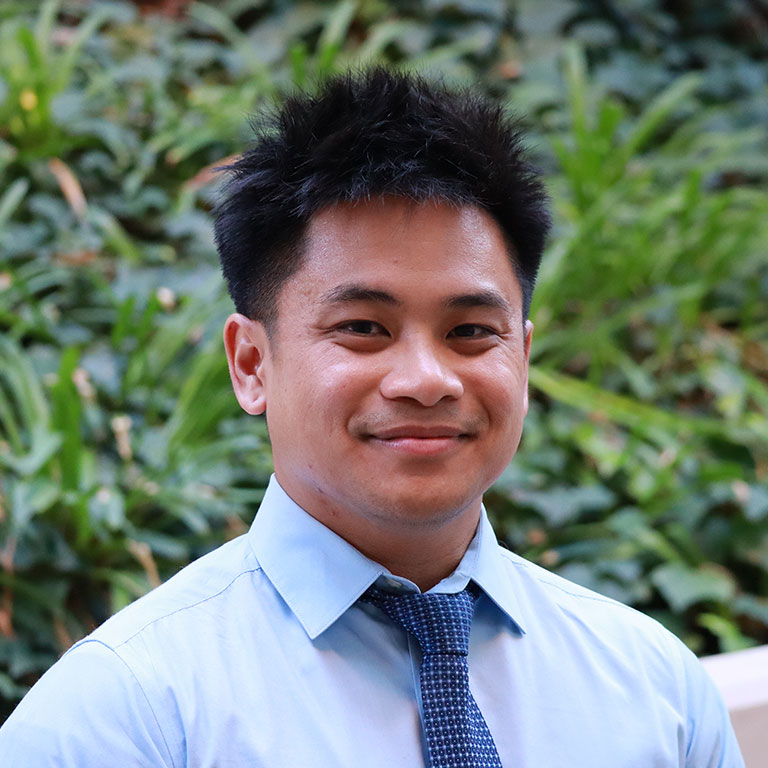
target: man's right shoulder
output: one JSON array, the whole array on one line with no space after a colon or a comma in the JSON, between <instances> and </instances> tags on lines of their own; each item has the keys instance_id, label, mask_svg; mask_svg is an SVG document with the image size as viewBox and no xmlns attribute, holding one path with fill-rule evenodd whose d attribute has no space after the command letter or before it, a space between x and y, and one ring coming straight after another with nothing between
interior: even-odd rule
<instances>
[{"instance_id":1,"label":"man's right shoulder","mask_svg":"<svg viewBox=\"0 0 768 768\"><path fill-rule=\"evenodd\" d=\"M175 719L168 714L177 710L188 687L191 699L197 698L192 686L203 677L203 688L210 682L204 673L210 665L213 675L221 675L221 659L215 658L218 638L225 637L225 646L237 645L240 636L251 629L243 626L246 620L258 624L262 604L279 601L262 572L247 536L238 537L195 561L164 583L122 610L76 644L34 686L0 730L0 752L14 757L13 765L22 768L42 766L54 754L62 765L84 768L114 762L125 767L176 766L178 755L183 753L183 735ZM183 681L174 689L173 680ZM200 665L204 658L212 663Z\"/></svg>"},{"instance_id":2,"label":"man's right shoulder","mask_svg":"<svg viewBox=\"0 0 768 768\"><path fill-rule=\"evenodd\" d=\"M250 545L247 535L243 535L222 545L192 562L166 581L118 612L73 647L70 651L84 643L94 641L116 650L141 639L142 634L153 631L160 625L164 634L172 636L177 625L195 621L197 616L211 618L211 612L226 611L226 604L245 593L254 596L263 577L260 565Z\"/></svg>"}]
</instances>

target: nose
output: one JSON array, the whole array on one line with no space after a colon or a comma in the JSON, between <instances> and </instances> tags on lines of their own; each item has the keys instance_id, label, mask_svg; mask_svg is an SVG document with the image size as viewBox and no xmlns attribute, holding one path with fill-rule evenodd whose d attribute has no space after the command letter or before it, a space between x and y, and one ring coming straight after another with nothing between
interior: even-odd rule
<instances>
[{"instance_id":1,"label":"nose","mask_svg":"<svg viewBox=\"0 0 768 768\"><path fill-rule=\"evenodd\" d=\"M455 369L450 363L450 351L439 348L438 342L415 339L403 340L391 348L392 363L380 384L380 391L383 397L393 400L408 399L427 407L433 406L445 398L458 399L463 393L463 384Z\"/></svg>"}]
</instances>

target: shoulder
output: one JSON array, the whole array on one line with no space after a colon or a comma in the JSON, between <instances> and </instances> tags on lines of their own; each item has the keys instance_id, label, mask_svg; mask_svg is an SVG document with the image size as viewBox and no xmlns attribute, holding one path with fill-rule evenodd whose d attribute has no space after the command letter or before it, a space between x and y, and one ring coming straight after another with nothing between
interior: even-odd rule
<instances>
[{"instance_id":1,"label":"shoulder","mask_svg":"<svg viewBox=\"0 0 768 768\"><path fill-rule=\"evenodd\" d=\"M250 547L247 536L241 536L221 546L188 565L164 583L118 612L73 648L87 642L96 641L115 650L128 645L143 634L155 632L158 624L164 633L173 635L173 629L198 620L201 613L210 617L211 612L224 611L233 600L241 599L244 593L253 594L262 578L261 567Z\"/></svg>"},{"instance_id":2,"label":"shoulder","mask_svg":"<svg viewBox=\"0 0 768 768\"><path fill-rule=\"evenodd\" d=\"M654 619L626 605L569 581L506 550L500 550L508 589L513 592L518 608L520 625L528 638L551 657L553 665L561 663L563 658L570 658L573 665L596 675L610 669L614 678L630 689L635 689L642 685L683 707L686 699L690 669L696 674L700 666L695 657L676 636Z\"/></svg>"},{"instance_id":3,"label":"shoulder","mask_svg":"<svg viewBox=\"0 0 768 768\"><path fill-rule=\"evenodd\" d=\"M176 765L147 693L130 669L117 654L102 643L93 641L76 648L51 667L28 693L0 729L0 750L8 764L20 768L54 764L69 768L93 768L113 763L124 768L163 768Z\"/></svg>"},{"instance_id":4,"label":"shoulder","mask_svg":"<svg viewBox=\"0 0 768 768\"><path fill-rule=\"evenodd\" d=\"M508 588L514 591L524 632L548 650L551 662L563 682L580 670L584 673L581 682L591 680L594 687L606 683L611 691L622 690L638 715L645 709L661 718L673 717L680 729L682 756L681 765L711 768L743 766L722 698L698 659L683 642L654 619L628 606L571 582L504 549L500 550Z\"/></svg>"},{"instance_id":5,"label":"shoulder","mask_svg":"<svg viewBox=\"0 0 768 768\"><path fill-rule=\"evenodd\" d=\"M539 613L543 609L549 612L549 619L557 618L566 623L577 623L592 622L596 628L604 627L605 631L626 629L632 631L642 630L656 637L679 641L657 621L635 609L618 601L577 584L525 559L510 551L500 547L499 551L511 586L520 600L522 610L526 613L534 606Z\"/></svg>"},{"instance_id":6,"label":"shoulder","mask_svg":"<svg viewBox=\"0 0 768 768\"><path fill-rule=\"evenodd\" d=\"M116 763L122 766L174 766L179 754L183 754L184 733L176 714L186 697L194 700L207 689L216 691L216 679L222 675L223 657L240 645L238 636L244 615L255 618L260 594L267 591L260 566L245 535L203 556L157 588L125 608L67 651L28 693L0 731L0 749L30 758L13 763L20 766L37 765L35 756L59 755L62 765L82 767Z\"/></svg>"}]
</instances>

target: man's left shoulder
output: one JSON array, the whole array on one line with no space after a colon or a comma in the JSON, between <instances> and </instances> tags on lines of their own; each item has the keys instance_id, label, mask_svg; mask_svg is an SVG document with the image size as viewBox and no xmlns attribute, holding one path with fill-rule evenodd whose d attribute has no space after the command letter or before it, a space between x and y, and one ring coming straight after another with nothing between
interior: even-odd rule
<instances>
[{"instance_id":1,"label":"man's left shoulder","mask_svg":"<svg viewBox=\"0 0 768 768\"><path fill-rule=\"evenodd\" d=\"M652 656L658 654L666 666L678 656L683 663L693 656L680 639L655 619L625 604L580 585L546 569L508 550L500 548L506 572L528 623L540 619L551 626L555 622L561 631L584 637L608 649L615 648L617 652L637 653L641 651Z\"/></svg>"},{"instance_id":2,"label":"man's left shoulder","mask_svg":"<svg viewBox=\"0 0 768 768\"><path fill-rule=\"evenodd\" d=\"M524 635L519 651L537 671L538 678L557 680L553 690L580 702L581 707L607 708L621 717L630 712L644 728L657 727L659 744L677 741L679 764L699 768L744 768L725 706L715 686L694 654L682 641L653 618L617 601L572 582L507 550L501 549L501 567L507 588L514 597ZM649 731L639 736L650 738Z\"/></svg>"}]
</instances>

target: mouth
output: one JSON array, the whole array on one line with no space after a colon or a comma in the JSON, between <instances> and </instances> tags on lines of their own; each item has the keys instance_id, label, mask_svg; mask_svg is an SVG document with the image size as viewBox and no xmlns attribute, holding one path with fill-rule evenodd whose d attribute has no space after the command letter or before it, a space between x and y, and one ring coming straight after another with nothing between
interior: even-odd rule
<instances>
[{"instance_id":1,"label":"mouth","mask_svg":"<svg viewBox=\"0 0 768 768\"><path fill-rule=\"evenodd\" d=\"M378 429L371 433L371 437L382 440L415 439L431 439L458 438L468 436L462 429L456 427L445 425L403 425L382 429Z\"/></svg>"},{"instance_id":2,"label":"mouth","mask_svg":"<svg viewBox=\"0 0 768 768\"><path fill-rule=\"evenodd\" d=\"M426 426L422 425L403 425L379 430L369 435L369 442L384 449L396 453L416 457L442 456L457 450L463 443L469 439L470 435L459 428L447 425Z\"/></svg>"}]
</instances>

